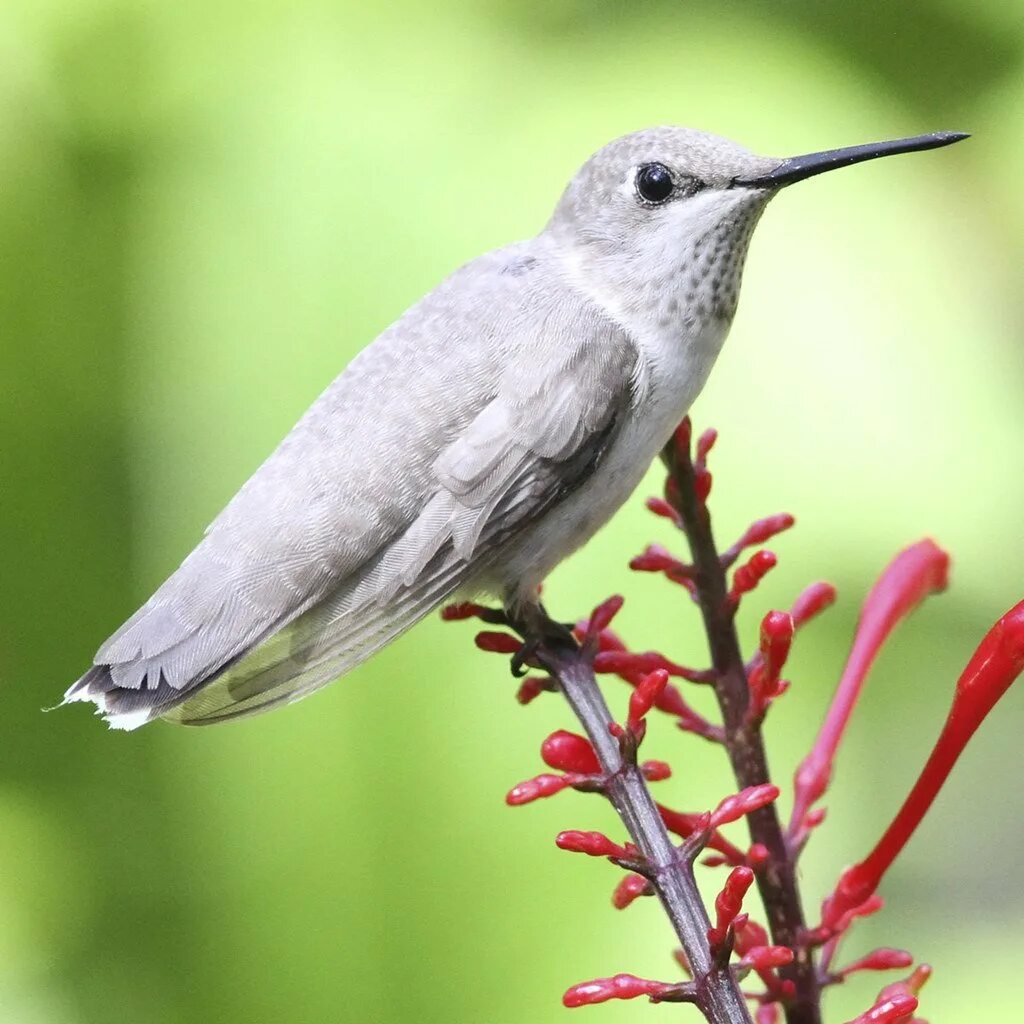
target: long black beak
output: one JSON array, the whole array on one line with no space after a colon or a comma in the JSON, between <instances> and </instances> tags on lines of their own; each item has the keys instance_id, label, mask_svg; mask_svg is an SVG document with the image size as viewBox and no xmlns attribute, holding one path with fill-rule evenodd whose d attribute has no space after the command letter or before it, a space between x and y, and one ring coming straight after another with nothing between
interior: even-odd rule
<instances>
[{"instance_id":1,"label":"long black beak","mask_svg":"<svg viewBox=\"0 0 1024 1024\"><path fill-rule=\"evenodd\" d=\"M956 132L938 132L904 139L856 146L808 154L787 159L769 173L753 177L733 179L732 185L747 187L779 188L815 175L861 162L892 155L942 147L969 138L968 133Z\"/></svg>"}]
</instances>

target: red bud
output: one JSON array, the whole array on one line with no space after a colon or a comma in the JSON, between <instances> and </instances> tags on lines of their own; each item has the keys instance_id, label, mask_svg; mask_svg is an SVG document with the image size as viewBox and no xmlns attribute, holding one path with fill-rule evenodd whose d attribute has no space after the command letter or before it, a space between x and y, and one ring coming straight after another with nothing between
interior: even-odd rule
<instances>
[{"instance_id":1,"label":"red bud","mask_svg":"<svg viewBox=\"0 0 1024 1024\"><path fill-rule=\"evenodd\" d=\"M905 968L913 965L913 956L907 951L889 948L880 948L874 950L841 970L839 974L844 978L859 971L880 971Z\"/></svg>"},{"instance_id":2,"label":"red bud","mask_svg":"<svg viewBox=\"0 0 1024 1024\"><path fill-rule=\"evenodd\" d=\"M735 951L741 958L752 949L769 945L770 941L766 928L748 919L741 924L737 921L734 925L735 935Z\"/></svg>"},{"instance_id":3,"label":"red bud","mask_svg":"<svg viewBox=\"0 0 1024 1024\"><path fill-rule=\"evenodd\" d=\"M644 979L628 974L619 974L611 978L601 978L579 984L567 990L563 997L563 1004L570 1008L599 1003L612 999L630 999L646 995L657 1001L659 997L680 993L681 985Z\"/></svg>"},{"instance_id":4,"label":"red bud","mask_svg":"<svg viewBox=\"0 0 1024 1024\"><path fill-rule=\"evenodd\" d=\"M475 636L475 643L478 648L483 651L504 654L515 654L522 648L522 641L510 634L498 631L482 631Z\"/></svg>"},{"instance_id":5,"label":"red bud","mask_svg":"<svg viewBox=\"0 0 1024 1024\"><path fill-rule=\"evenodd\" d=\"M559 730L547 736L541 747L541 757L547 765L558 770L586 774L599 774L601 770L597 756L590 742L583 736L564 730Z\"/></svg>"},{"instance_id":6,"label":"red bud","mask_svg":"<svg viewBox=\"0 0 1024 1024\"><path fill-rule=\"evenodd\" d=\"M592 611L587 628L587 634L599 634L609 626L624 605L624 598L619 595L614 595L600 604Z\"/></svg>"},{"instance_id":7,"label":"red bud","mask_svg":"<svg viewBox=\"0 0 1024 1024\"><path fill-rule=\"evenodd\" d=\"M759 550L745 564L736 569L733 575L733 581L728 595L729 601L733 604L737 603L741 596L755 589L764 576L778 563L775 554L767 550Z\"/></svg>"},{"instance_id":8,"label":"red bud","mask_svg":"<svg viewBox=\"0 0 1024 1024\"><path fill-rule=\"evenodd\" d=\"M527 677L522 681L516 695L517 701L524 706L530 703L543 692L549 692L556 688L548 677Z\"/></svg>"},{"instance_id":9,"label":"red bud","mask_svg":"<svg viewBox=\"0 0 1024 1024\"><path fill-rule=\"evenodd\" d=\"M799 596L790 610L791 615L797 628L802 626L825 610L836 601L836 591L834 586L826 582L817 582L806 588Z\"/></svg>"},{"instance_id":10,"label":"red bud","mask_svg":"<svg viewBox=\"0 0 1024 1024\"><path fill-rule=\"evenodd\" d=\"M645 877L635 874L627 874L620 882L614 891L612 901L615 908L624 909L641 896L652 895L654 891L652 884Z\"/></svg>"},{"instance_id":11,"label":"red bud","mask_svg":"<svg viewBox=\"0 0 1024 1024\"><path fill-rule=\"evenodd\" d=\"M663 669L657 669L645 677L636 687L630 697L629 703L628 722L631 728L636 730L646 715L660 698L665 689L668 682L668 673Z\"/></svg>"},{"instance_id":12,"label":"red bud","mask_svg":"<svg viewBox=\"0 0 1024 1024\"><path fill-rule=\"evenodd\" d=\"M649 782L662 781L671 777L671 768L666 762L658 760L649 760L644 762L640 765L640 769L645 779Z\"/></svg>"},{"instance_id":13,"label":"red bud","mask_svg":"<svg viewBox=\"0 0 1024 1024\"><path fill-rule=\"evenodd\" d=\"M790 947L771 945L764 945L750 948L743 956L740 962L741 966L748 967L758 972L789 965L794 959L794 952Z\"/></svg>"},{"instance_id":14,"label":"red bud","mask_svg":"<svg viewBox=\"0 0 1024 1024\"><path fill-rule=\"evenodd\" d=\"M869 1010L846 1024L902 1024L909 1019L918 1006L918 1001L915 997L908 995L897 995L890 999L879 1001Z\"/></svg>"},{"instance_id":15,"label":"red bud","mask_svg":"<svg viewBox=\"0 0 1024 1024\"><path fill-rule=\"evenodd\" d=\"M779 788L769 783L756 786L748 787L739 793L722 800L711 816L711 823L714 828L730 823L774 801L779 795Z\"/></svg>"},{"instance_id":16,"label":"red bud","mask_svg":"<svg viewBox=\"0 0 1024 1024\"><path fill-rule=\"evenodd\" d=\"M632 844L621 846L616 844L600 832L570 830L559 833L555 841L558 848L571 852L576 852L596 857L613 857L619 859L634 859L640 854Z\"/></svg>"},{"instance_id":17,"label":"red bud","mask_svg":"<svg viewBox=\"0 0 1024 1024\"><path fill-rule=\"evenodd\" d=\"M543 774L518 784L506 796L506 803L511 806L517 806L529 803L535 800L551 796L567 788L571 783L570 777L548 774Z\"/></svg>"},{"instance_id":18,"label":"red bud","mask_svg":"<svg viewBox=\"0 0 1024 1024\"><path fill-rule=\"evenodd\" d=\"M743 866L734 868L728 877L724 886L715 901L716 917L716 924L708 930L708 940L713 950L721 947L728 937L729 930L742 908L742 900L753 882L755 873L748 867Z\"/></svg>"},{"instance_id":19,"label":"red bud","mask_svg":"<svg viewBox=\"0 0 1024 1024\"><path fill-rule=\"evenodd\" d=\"M682 520L678 513L666 500L656 497L651 497L646 500L646 505L647 509L656 515L670 520L677 527L682 528Z\"/></svg>"}]
</instances>

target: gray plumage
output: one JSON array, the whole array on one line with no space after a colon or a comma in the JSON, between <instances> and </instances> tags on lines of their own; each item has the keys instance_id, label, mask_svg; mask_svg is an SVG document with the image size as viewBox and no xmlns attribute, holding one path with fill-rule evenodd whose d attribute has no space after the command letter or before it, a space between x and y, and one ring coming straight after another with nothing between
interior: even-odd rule
<instances>
[{"instance_id":1,"label":"gray plumage","mask_svg":"<svg viewBox=\"0 0 1024 1024\"><path fill-rule=\"evenodd\" d=\"M756 157L726 140L683 129L660 128L624 136L594 155L569 185L547 227L536 238L483 255L455 272L366 348L330 386L221 513L177 571L97 652L93 667L68 690L65 701L91 700L115 727L132 728L158 716L193 724L223 721L297 699L351 669L456 592L488 592L509 603L535 601L537 585L555 564L590 537L626 499L702 386L732 320L748 238L774 187L736 185L735 178L764 176L784 162ZM673 196L649 203L638 192L637 170L655 162L671 171Z\"/></svg>"}]
</instances>

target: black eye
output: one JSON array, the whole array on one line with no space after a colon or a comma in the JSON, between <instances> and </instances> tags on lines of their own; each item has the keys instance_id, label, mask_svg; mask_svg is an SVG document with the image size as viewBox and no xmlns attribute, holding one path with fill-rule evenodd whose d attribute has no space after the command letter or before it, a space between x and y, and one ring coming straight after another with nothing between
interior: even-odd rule
<instances>
[{"instance_id":1,"label":"black eye","mask_svg":"<svg viewBox=\"0 0 1024 1024\"><path fill-rule=\"evenodd\" d=\"M637 193L644 202L652 204L658 204L667 200L674 190L674 183L671 173L667 167L660 163L643 164L636 173L635 184Z\"/></svg>"}]
</instances>

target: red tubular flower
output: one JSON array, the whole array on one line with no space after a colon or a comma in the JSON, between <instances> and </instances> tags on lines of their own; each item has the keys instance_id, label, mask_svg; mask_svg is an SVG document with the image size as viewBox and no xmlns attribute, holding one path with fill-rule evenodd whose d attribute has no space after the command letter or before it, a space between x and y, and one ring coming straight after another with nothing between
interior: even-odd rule
<instances>
[{"instance_id":1,"label":"red tubular flower","mask_svg":"<svg viewBox=\"0 0 1024 1024\"><path fill-rule=\"evenodd\" d=\"M596 857L610 857L626 860L634 859L639 856L639 852L634 845L628 843L622 846L615 843L602 833L594 831L567 830L558 834L555 841L558 848L571 852L577 852Z\"/></svg>"},{"instance_id":2,"label":"red tubular flower","mask_svg":"<svg viewBox=\"0 0 1024 1024\"><path fill-rule=\"evenodd\" d=\"M597 756L590 742L583 736L563 730L559 730L547 736L541 747L541 757L548 766L561 771L585 774L599 774L601 770Z\"/></svg>"},{"instance_id":3,"label":"red tubular flower","mask_svg":"<svg viewBox=\"0 0 1024 1024\"><path fill-rule=\"evenodd\" d=\"M631 729L638 732L645 717L663 693L668 682L668 673L663 669L657 669L646 676L636 687L630 697L628 715L628 723Z\"/></svg>"},{"instance_id":4,"label":"red tubular flower","mask_svg":"<svg viewBox=\"0 0 1024 1024\"><path fill-rule=\"evenodd\" d=\"M684 987L677 983L668 983L639 978L630 974L618 974L611 978L601 978L576 985L567 990L563 997L563 1005L569 1008L595 1004L614 999L631 999L646 995L654 1001L670 998L678 999L684 993Z\"/></svg>"},{"instance_id":5,"label":"red tubular flower","mask_svg":"<svg viewBox=\"0 0 1024 1024\"><path fill-rule=\"evenodd\" d=\"M731 605L735 606L743 595L754 590L763 578L778 563L775 554L767 550L759 550L752 555L748 561L734 572L732 585L728 595L728 599Z\"/></svg>"},{"instance_id":6,"label":"red tubular flower","mask_svg":"<svg viewBox=\"0 0 1024 1024\"><path fill-rule=\"evenodd\" d=\"M913 964L913 956L908 951L883 947L872 951L863 957L842 969L838 972L840 977L845 978L854 973L864 971L881 971L906 968Z\"/></svg>"},{"instance_id":7,"label":"red tubular flower","mask_svg":"<svg viewBox=\"0 0 1024 1024\"><path fill-rule=\"evenodd\" d=\"M896 625L927 596L945 588L947 581L949 556L929 540L924 540L902 551L889 565L874 586L864 602L852 649L827 715L810 753L797 770L794 782L794 804L790 826L790 836L797 836L802 821L813 803L823 795L829 783L835 755L870 668L881 646Z\"/></svg>"},{"instance_id":8,"label":"red tubular flower","mask_svg":"<svg viewBox=\"0 0 1024 1024\"><path fill-rule=\"evenodd\" d=\"M780 1017L779 1005L775 1003L764 1003L758 1007L756 1014L756 1024L778 1024Z\"/></svg>"},{"instance_id":9,"label":"red tubular flower","mask_svg":"<svg viewBox=\"0 0 1024 1024\"><path fill-rule=\"evenodd\" d=\"M721 801L711 816L711 827L716 827L733 822L746 815L774 801L779 795L779 788L769 783L756 786L748 787L740 792Z\"/></svg>"},{"instance_id":10,"label":"red tubular flower","mask_svg":"<svg viewBox=\"0 0 1024 1024\"><path fill-rule=\"evenodd\" d=\"M619 883L613 893L612 902L615 909L625 909L639 897L647 895L653 895L654 891L653 885L648 879L636 874L627 874Z\"/></svg>"},{"instance_id":11,"label":"red tubular flower","mask_svg":"<svg viewBox=\"0 0 1024 1024\"><path fill-rule=\"evenodd\" d=\"M519 806L554 795L572 785L574 781L573 777L569 775L561 775L543 774L520 783L511 789L506 796L506 803L510 806Z\"/></svg>"},{"instance_id":12,"label":"red tubular flower","mask_svg":"<svg viewBox=\"0 0 1024 1024\"><path fill-rule=\"evenodd\" d=\"M1024 604L1023 600L1001 617L981 642L958 681L949 714L934 748L910 793L889 826L868 857L842 874L834 892L824 903L822 924L829 929L838 929L845 915L872 895L895 858L906 844L931 805L966 745L987 715L1024 669Z\"/></svg>"},{"instance_id":13,"label":"red tubular flower","mask_svg":"<svg viewBox=\"0 0 1024 1024\"><path fill-rule=\"evenodd\" d=\"M739 962L739 966L746 967L758 972L764 971L788 965L792 963L795 957L792 949L784 946L762 945L749 948Z\"/></svg>"},{"instance_id":14,"label":"red tubular flower","mask_svg":"<svg viewBox=\"0 0 1024 1024\"><path fill-rule=\"evenodd\" d=\"M809 586L800 594L790 610L795 626L799 628L831 606L836 601L836 590L831 584L824 582L818 582Z\"/></svg>"},{"instance_id":15,"label":"red tubular flower","mask_svg":"<svg viewBox=\"0 0 1024 1024\"><path fill-rule=\"evenodd\" d=\"M908 1021L918 1006L918 1001L914 996L906 995L897 995L892 998L877 1001L872 1008L847 1023L848 1024L901 1024Z\"/></svg>"},{"instance_id":16,"label":"red tubular flower","mask_svg":"<svg viewBox=\"0 0 1024 1024\"><path fill-rule=\"evenodd\" d=\"M744 896L754 881L754 873L749 867L741 866L733 869L728 877L722 890L715 899L716 923L708 931L707 935L709 943L713 951L719 951L726 942L735 919L740 913Z\"/></svg>"}]
</instances>

